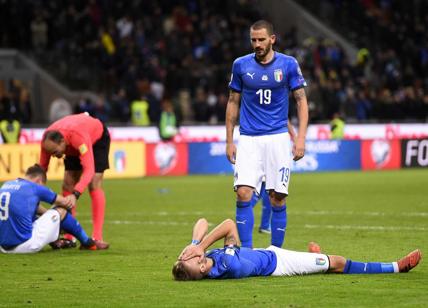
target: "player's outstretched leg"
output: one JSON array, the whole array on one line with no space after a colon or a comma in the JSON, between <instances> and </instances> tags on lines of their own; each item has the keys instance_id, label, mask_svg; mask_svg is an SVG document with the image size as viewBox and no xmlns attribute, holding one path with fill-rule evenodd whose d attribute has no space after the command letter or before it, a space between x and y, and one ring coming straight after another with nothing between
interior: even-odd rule
<instances>
[{"instance_id":1,"label":"player's outstretched leg","mask_svg":"<svg viewBox=\"0 0 428 308\"><path fill-rule=\"evenodd\" d=\"M410 253L406 256L396 262L387 263L373 262L358 262L347 260L344 268L343 273L348 274L367 274L386 273L390 273L407 272L418 265L422 257L422 252L418 249Z\"/></svg>"}]
</instances>

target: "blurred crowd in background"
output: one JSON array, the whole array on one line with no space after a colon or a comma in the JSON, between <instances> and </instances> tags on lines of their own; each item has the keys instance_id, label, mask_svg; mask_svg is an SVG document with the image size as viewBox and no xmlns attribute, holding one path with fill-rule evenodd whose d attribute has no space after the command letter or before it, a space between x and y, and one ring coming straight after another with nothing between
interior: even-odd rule
<instances>
[{"instance_id":1,"label":"blurred crowd in background","mask_svg":"<svg viewBox=\"0 0 428 308\"><path fill-rule=\"evenodd\" d=\"M139 125L156 125L160 120L163 107L172 105L179 123L215 124L224 122L231 66L235 58L250 52L249 27L254 21L266 17L257 5L264 2L247 0L230 1L166 0L84 0L66 1L44 0L0 0L0 48L17 48L29 55L71 89L88 89L97 93L98 100L84 98L73 103L74 112L86 111L106 122L133 123ZM276 50L297 57L308 84L307 93L310 106L311 123L327 122L337 113L349 122L427 121L428 112L428 6L425 1L362 0L358 1L325 0L319 1L296 1L303 5L354 44L359 50L357 59L349 59L337 42L325 38L309 37L300 42L297 38L297 29L275 29L277 36ZM0 118L5 116L10 105L19 106L19 115L24 123L31 123L31 112L28 108L28 91L19 86L12 86L8 93L0 89L1 109ZM147 116L135 120L132 115L141 111ZM291 108L291 117L296 111Z\"/></svg>"}]
</instances>

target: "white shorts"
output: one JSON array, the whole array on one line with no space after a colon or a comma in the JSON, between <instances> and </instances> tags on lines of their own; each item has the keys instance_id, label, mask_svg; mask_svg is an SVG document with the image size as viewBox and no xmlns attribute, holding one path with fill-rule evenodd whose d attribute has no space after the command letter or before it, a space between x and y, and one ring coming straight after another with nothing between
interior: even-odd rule
<instances>
[{"instance_id":1,"label":"white shorts","mask_svg":"<svg viewBox=\"0 0 428 308\"><path fill-rule=\"evenodd\" d=\"M36 220L33 224L32 237L11 250L4 250L0 248L0 251L4 253L18 254L19 253L35 253L39 251L46 245L54 241L58 238L60 229L60 216L59 212L53 209L50 209Z\"/></svg>"},{"instance_id":2,"label":"white shorts","mask_svg":"<svg viewBox=\"0 0 428 308\"><path fill-rule=\"evenodd\" d=\"M277 257L277 265L275 271L270 275L275 276L287 276L302 275L318 273L322 273L326 272L329 268L329 259L327 255L323 254L304 252L299 252L287 250L273 246L268 246L267 250L273 251Z\"/></svg>"},{"instance_id":3,"label":"white shorts","mask_svg":"<svg viewBox=\"0 0 428 308\"><path fill-rule=\"evenodd\" d=\"M252 136L240 135L237 149L237 153L235 165L234 180L234 185L235 189L239 186L248 186L253 187L259 194L262 181L265 179L266 183L266 190L271 190L288 195L288 188L290 180L291 156L291 152L290 137L288 133L282 133L278 134L257 136Z\"/></svg>"}]
</instances>

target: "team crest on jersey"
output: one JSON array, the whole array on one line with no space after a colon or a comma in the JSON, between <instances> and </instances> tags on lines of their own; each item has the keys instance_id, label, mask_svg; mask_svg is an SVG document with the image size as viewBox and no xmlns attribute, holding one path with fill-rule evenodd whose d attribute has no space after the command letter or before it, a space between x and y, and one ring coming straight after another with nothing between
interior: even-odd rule
<instances>
[{"instance_id":1,"label":"team crest on jersey","mask_svg":"<svg viewBox=\"0 0 428 308\"><path fill-rule=\"evenodd\" d=\"M274 78L276 82L281 82L283 79L283 74L282 69L278 69L274 71Z\"/></svg>"},{"instance_id":2,"label":"team crest on jersey","mask_svg":"<svg viewBox=\"0 0 428 308\"><path fill-rule=\"evenodd\" d=\"M81 155L84 155L88 150L88 149L86 145L87 144L83 144L79 146L79 151Z\"/></svg>"},{"instance_id":3,"label":"team crest on jersey","mask_svg":"<svg viewBox=\"0 0 428 308\"><path fill-rule=\"evenodd\" d=\"M323 258L316 258L316 265L322 266L326 264L326 260Z\"/></svg>"}]
</instances>

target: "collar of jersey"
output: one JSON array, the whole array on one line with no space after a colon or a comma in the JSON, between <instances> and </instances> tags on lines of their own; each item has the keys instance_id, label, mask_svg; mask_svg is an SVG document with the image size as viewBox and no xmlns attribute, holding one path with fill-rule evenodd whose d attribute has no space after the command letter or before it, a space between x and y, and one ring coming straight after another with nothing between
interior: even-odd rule
<instances>
[{"instance_id":1,"label":"collar of jersey","mask_svg":"<svg viewBox=\"0 0 428 308\"><path fill-rule=\"evenodd\" d=\"M255 53L253 53L254 55L254 59L256 63L264 67L266 67L270 65L276 61L277 57L277 53L278 52L274 51L274 55L271 61L265 64L262 63L257 60Z\"/></svg>"}]
</instances>

